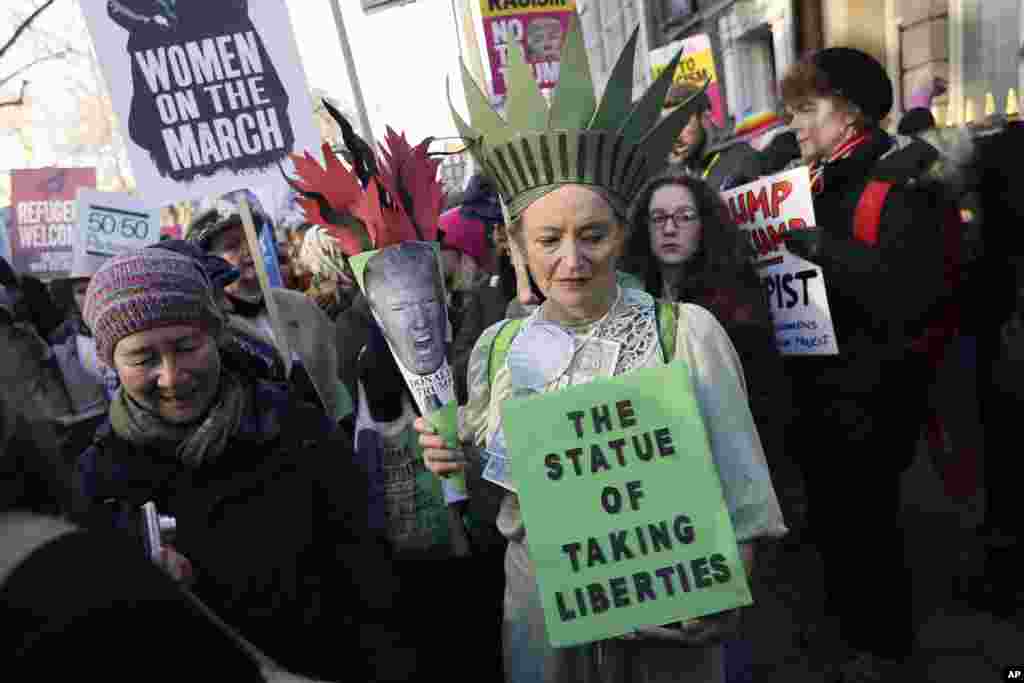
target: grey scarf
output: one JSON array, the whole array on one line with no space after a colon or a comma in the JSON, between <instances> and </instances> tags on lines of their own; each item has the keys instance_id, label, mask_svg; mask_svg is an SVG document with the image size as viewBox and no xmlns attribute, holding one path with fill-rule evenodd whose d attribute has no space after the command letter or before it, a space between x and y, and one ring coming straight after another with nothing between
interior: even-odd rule
<instances>
[{"instance_id":1,"label":"grey scarf","mask_svg":"<svg viewBox=\"0 0 1024 683\"><path fill-rule=\"evenodd\" d=\"M206 417L199 424L185 425L170 424L142 407L128 396L123 387L119 388L110 406L110 419L113 430L117 435L135 445L175 445L175 453L180 461L190 467L197 467L222 455L230 438L237 433L251 400L250 392L240 379L230 372L222 372L219 391Z\"/></svg>"}]
</instances>

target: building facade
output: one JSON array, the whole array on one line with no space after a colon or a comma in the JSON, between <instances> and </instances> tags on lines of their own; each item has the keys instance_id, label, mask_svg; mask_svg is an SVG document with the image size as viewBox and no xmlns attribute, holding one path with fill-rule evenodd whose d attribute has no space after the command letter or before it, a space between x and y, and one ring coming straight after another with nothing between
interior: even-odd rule
<instances>
[{"instance_id":1,"label":"building facade","mask_svg":"<svg viewBox=\"0 0 1024 683\"><path fill-rule=\"evenodd\" d=\"M800 3L793 0L648 0L647 7L648 30L653 48L699 34L707 34L712 45L717 73L724 99L725 131L758 145L770 139L770 132L782 127L781 108L778 92L778 82L787 69L797 58L801 42L800 23L797 10Z\"/></svg>"},{"instance_id":2,"label":"building facade","mask_svg":"<svg viewBox=\"0 0 1024 683\"><path fill-rule=\"evenodd\" d=\"M650 49L657 46L651 42L649 22L647 16L650 0L577 0L577 10L579 14L593 79L598 92L602 91L623 48L635 30L639 27L634 87L634 93L638 96L651 82L649 61L647 57Z\"/></svg>"},{"instance_id":3,"label":"building facade","mask_svg":"<svg viewBox=\"0 0 1024 683\"><path fill-rule=\"evenodd\" d=\"M1024 40L1024 2L1016 0L830 0L823 4L823 38L826 45L849 45L870 52L886 65L896 92L896 103L891 120L893 124L903 112L914 106L931 105L940 124L959 124L968 119L978 122L989 113L1004 114L1012 97L1018 110L1024 77L1021 68L1021 53Z\"/></svg>"},{"instance_id":4,"label":"building facade","mask_svg":"<svg viewBox=\"0 0 1024 683\"><path fill-rule=\"evenodd\" d=\"M894 128L903 112L913 106L931 106L940 123L957 124L969 119L979 121L988 113L1001 114L1019 108L1024 82L1024 0L647 0L644 7L649 47L657 47L701 32L710 36L726 102L727 122L740 135L761 132L749 123L760 119L761 131L780 123L769 120L772 112L780 112L777 83L787 69L803 52L829 46L853 46L870 54L884 64L894 84L896 105L888 123Z\"/></svg>"}]
</instances>

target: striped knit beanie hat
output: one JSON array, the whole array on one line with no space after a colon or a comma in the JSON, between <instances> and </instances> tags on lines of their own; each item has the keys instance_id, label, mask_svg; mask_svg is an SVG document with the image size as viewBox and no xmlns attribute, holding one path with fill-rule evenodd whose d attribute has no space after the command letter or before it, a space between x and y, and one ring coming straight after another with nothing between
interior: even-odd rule
<instances>
[{"instance_id":1,"label":"striped knit beanie hat","mask_svg":"<svg viewBox=\"0 0 1024 683\"><path fill-rule=\"evenodd\" d=\"M210 281L199 264L189 257L164 249L141 249L113 258L102 266L92 278L87 291L83 314L84 320L95 336L98 357L110 367L114 367L113 356L117 343L132 334L154 328L186 324L201 324L218 333L224 321L215 301Z\"/></svg>"}]
</instances>

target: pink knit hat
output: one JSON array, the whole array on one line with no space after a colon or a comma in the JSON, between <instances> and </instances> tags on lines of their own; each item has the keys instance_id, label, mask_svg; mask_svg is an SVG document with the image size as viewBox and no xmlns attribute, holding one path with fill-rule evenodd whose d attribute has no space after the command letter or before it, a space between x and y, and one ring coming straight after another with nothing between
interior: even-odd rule
<instances>
[{"instance_id":1,"label":"pink knit hat","mask_svg":"<svg viewBox=\"0 0 1024 683\"><path fill-rule=\"evenodd\" d=\"M447 211L439 216L440 231L443 235L442 248L453 248L471 257L481 269L490 273L494 273L493 258L487 240L484 222L464 216L457 207Z\"/></svg>"},{"instance_id":2,"label":"pink knit hat","mask_svg":"<svg viewBox=\"0 0 1024 683\"><path fill-rule=\"evenodd\" d=\"M187 324L202 324L217 330L224 322L215 302L210 282L199 264L189 257L165 249L140 249L114 258L104 264L91 279L83 309L83 318L95 337L98 357L112 368L114 350L119 341L135 333L159 327Z\"/></svg>"}]
</instances>

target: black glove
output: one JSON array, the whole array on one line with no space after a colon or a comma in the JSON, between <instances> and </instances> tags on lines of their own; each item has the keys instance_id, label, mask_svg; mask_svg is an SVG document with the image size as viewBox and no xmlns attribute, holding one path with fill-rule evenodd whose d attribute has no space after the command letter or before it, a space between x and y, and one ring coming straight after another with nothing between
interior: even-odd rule
<instances>
[{"instance_id":1,"label":"black glove","mask_svg":"<svg viewBox=\"0 0 1024 683\"><path fill-rule=\"evenodd\" d=\"M807 227L788 231L785 236L785 245L788 251L799 257L817 264L822 254L822 232L820 228L814 227Z\"/></svg>"},{"instance_id":2,"label":"black glove","mask_svg":"<svg viewBox=\"0 0 1024 683\"><path fill-rule=\"evenodd\" d=\"M402 398L406 392L405 382L386 340L376 321L371 320L369 327L369 334L367 342L358 359L358 375L364 389L371 415L375 421L382 422L394 421L402 415L403 409Z\"/></svg>"}]
</instances>

